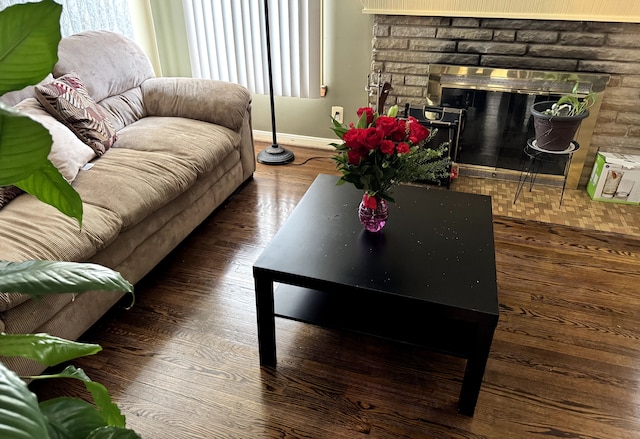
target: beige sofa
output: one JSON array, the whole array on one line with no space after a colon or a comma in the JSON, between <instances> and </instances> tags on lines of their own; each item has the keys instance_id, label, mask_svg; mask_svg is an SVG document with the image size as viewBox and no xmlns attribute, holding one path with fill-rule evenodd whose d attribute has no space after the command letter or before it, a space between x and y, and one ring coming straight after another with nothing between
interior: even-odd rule
<instances>
[{"instance_id":1,"label":"beige sofa","mask_svg":"<svg viewBox=\"0 0 640 439\"><path fill-rule=\"evenodd\" d=\"M91 169L79 171L72 184L83 200L84 220L81 230L76 222L27 194L19 195L0 210L0 260L18 261L36 259L94 262L115 269L134 284L144 276L197 226L252 176L255 166L251 121L251 95L244 87L218 81L181 78L155 78L149 60L136 45L118 34L91 31L64 38L59 45L59 60L53 71L54 78L73 71L82 79L90 96L108 110L108 116L117 132L117 141L101 156L93 159ZM68 294L32 300L20 294L1 292L0 297L0 331L8 333L27 333L44 332L70 339L77 339L122 297L122 293L91 292L74 297ZM26 360L5 357L4 363L21 374L36 374L44 370L41 366ZM31 95L32 89L4 97L6 102Z\"/></svg>"}]
</instances>

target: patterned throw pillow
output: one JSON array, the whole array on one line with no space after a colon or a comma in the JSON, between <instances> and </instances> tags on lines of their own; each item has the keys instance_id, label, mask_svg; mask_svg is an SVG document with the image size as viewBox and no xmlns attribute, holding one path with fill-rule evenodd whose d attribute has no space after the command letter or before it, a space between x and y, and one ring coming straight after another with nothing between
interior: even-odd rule
<instances>
[{"instance_id":1,"label":"patterned throw pillow","mask_svg":"<svg viewBox=\"0 0 640 439\"><path fill-rule=\"evenodd\" d=\"M8 186L4 187L0 187L0 210L6 205L13 199L19 195L24 192L16 186Z\"/></svg>"},{"instance_id":2,"label":"patterned throw pillow","mask_svg":"<svg viewBox=\"0 0 640 439\"><path fill-rule=\"evenodd\" d=\"M76 74L70 73L55 79L51 83L35 86L35 96L48 112L70 128L81 140L92 148L99 157L103 154L113 145L117 137L116 132L108 118L106 110L89 96L86 88Z\"/></svg>"}]
</instances>

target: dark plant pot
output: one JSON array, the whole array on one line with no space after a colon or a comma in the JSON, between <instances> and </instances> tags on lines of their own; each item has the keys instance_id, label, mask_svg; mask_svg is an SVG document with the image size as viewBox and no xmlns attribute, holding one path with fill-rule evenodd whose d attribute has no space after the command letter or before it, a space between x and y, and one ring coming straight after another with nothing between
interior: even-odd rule
<instances>
[{"instance_id":1,"label":"dark plant pot","mask_svg":"<svg viewBox=\"0 0 640 439\"><path fill-rule=\"evenodd\" d=\"M569 148L583 119L589 116L589 110L577 116L551 116L542 113L551 107L556 101L544 101L533 104L531 109L531 113L534 118L534 125L536 144L537 148L553 151L563 151Z\"/></svg>"}]
</instances>

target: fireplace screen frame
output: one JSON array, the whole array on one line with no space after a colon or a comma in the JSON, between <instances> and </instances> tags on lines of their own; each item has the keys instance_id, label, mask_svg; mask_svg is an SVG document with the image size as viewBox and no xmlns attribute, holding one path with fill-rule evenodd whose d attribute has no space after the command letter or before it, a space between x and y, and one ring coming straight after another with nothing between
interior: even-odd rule
<instances>
[{"instance_id":1,"label":"fireplace screen frame","mask_svg":"<svg viewBox=\"0 0 640 439\"><path fill-rule=\"evenodd\" d=\"M428 64L428 70L427 97L433 105L441 105L443 89L482 90L533 95L562 95L572 93L575 84L578 83L577 94L583 98L591 89L597 96L596 104L589 108L590 116L584 119L575 139L580 145L580 150L574 155L568 172L567 183L567 188L577 188L580 182L587 157L591 156L595 157L596 151L591 151L591 140L606 87L610 79L610 74L600 73L567 72L496 68L472 66L461 66L437 64ZM490 171L495 174L495 170Z\"/></svg>"}]
</instances>

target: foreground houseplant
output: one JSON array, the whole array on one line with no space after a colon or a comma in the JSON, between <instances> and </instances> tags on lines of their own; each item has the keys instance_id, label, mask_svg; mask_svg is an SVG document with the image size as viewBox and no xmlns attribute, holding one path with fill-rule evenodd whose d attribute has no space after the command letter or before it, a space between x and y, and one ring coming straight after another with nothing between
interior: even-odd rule
<instances>
[{"instance_id":1,"label":"foreground houseplant","mask_svg":"<svg viewBox=\"0 0 640 439\"><path fill-rule=\"evenodd\" d=\"M75 398L57 398L40 403L24 381L0 362L0 435L3 439L24 438L138 438L137 433L125 428L125 420L103 385L91 381L82 370L69 366L59 374L26 378L31 379L58 378L72 378L82 380L93 398L95 406L83 400ZM82 202L79 196L47 158L52 142L49 132L40 124L0 103L0 186L14 185L31 194L82 224ZM57 60L57 48L60 38L59 21L62 7L52 0L12 6L0 11L0 54L0 95L40 81L50 72ZM92 264L52 261L34 261L16 262L0 261L0 289L5 292L17 292L36 297L43 295L96 290L133 292L133 286L118 273L102 266ZM79 343L43 334L0 334L0 356L20 356L51 366L102 350L99 345Z\"/></svg>"},{"instance_id":2,"label":"foreground houseplant","mask_svg":"<svg viewBox=\"0 0 640 439\"><path fill-rule=\"evenodd\" d=\"M392 106L386 116L380 116L368 107L361 108L357 111L358 121L347 126L333 119L333 132L344 142L332 144L338 152L334 158L337 168L342 174L338 184L350 183L364 192L359 208L359 218L367 231L377 232L384 226L388 213L388 202L394 202L391 194L394 186L401 183L421 180L426 181L436 181L449 176L451 161L445 154L448 148L446 143L434 149L425 146L432 136L430 130L423 126L413 117L406 119L397 118L398 106Z\"/></svg>"},{"instance_id":3,"label":"foreground houseplant","mask_svg":"<svg viewBox=\"0 0 640 439\"><path fill-rule=\"evenodd\" d=\"M536 146L541 149L552 151L564 151L571 147L571 143L583 120L589 116L588 108L595 104L597 96L593 91L583 98L579 98L577 94L577 83L570 94L562 96L558 101L544 101L533 104L531 111L534 121Z\"/></svg>"}]
</instances>

